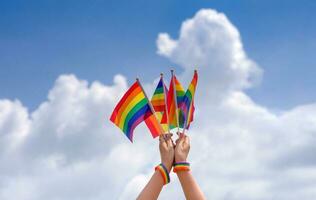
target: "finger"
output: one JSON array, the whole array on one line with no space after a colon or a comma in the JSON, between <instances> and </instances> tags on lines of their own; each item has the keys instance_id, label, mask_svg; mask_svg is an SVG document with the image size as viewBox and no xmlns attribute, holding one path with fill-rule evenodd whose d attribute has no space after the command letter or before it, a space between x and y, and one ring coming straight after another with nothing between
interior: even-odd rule
<instances>
[{"instance_id":1,"label":"finger","mask_svg":"<svg viewBox=\"0 0 316 200\"><path fill-rule=\"evenodd\" d=\"M166 133L165 136L165 140L171 139L170 138L174 135L172 133Z\"/></svg>"},{"instance_id":2,"label":"finger","mask_svg":"<svg viewBox=\"0 0 316 200\"><path fill-rule=\"evenodd\" d=\"M181 145L179 146L183 145L184 141L184 137L180 137L178 140L179 140L177 144L177 145Z\"/></svg>"},{"instance_id":3,"label":"finger","mask_svg":"<svg viewBox=\"0 0 316 200\"><path fill-rule=\"evenodd\" d=\"M188 144L190 143L190 140L188 136L185 136L184 138L184 142Z\"/></svg>"},{"instance_id":4,"label":"finger","mask_svg":"<svg viewBox=\"0 0 316 200\"><path fill-rule=\"evenodd\" d=\"M171 133L167 133L169 134L165 134L165 141L168 147L169 146L173 146L172 137L171 139L172 135Z\"/></svg>"},{"instance_id":5,"label":"finger","mask_svg":"<svg viewBox=\"0 0 316 200\"><path fill-rule=\"evenodd\" d=\"M173 143L171 139L171 138L166 141L166 142L168 146L169 147L173 147Z\"/></svg>"},{"instance_id":6,"label":"finger","mask_svg":"<svg viewBox=\"0 0 316 200\"><path fill-rule=\"evenodd\" d=\"M176 142L176 144L180 141L181 137L181 133L179 132L177 132L178 139L177 137Z\"/></svg>"},{"instance_id":7,"label":"finger","mask_svg":"<svg viewBox=\"0 0 316 200\"><path fill-rule=\"evenodd\" d=\"M166 142L163 142L159 144L159 146L160 150L164 150L168 149L168 146Z\"/></svg>"},{"instance_id":8,"label":"finger","mask_svg":"<svg viewBox=\"0 0 316 200\"><path fill-rule=\"evenodd\" d=\"M180 139L178 138L175 142L176 145L179 143Z\"/></svg>"},{"instance_id":9,"label":"finger","mask_svg":"<svg viewBox=\"0 0 316 200\"><path fill-rule=\"evenodd\" d=\"M159 138L159 145L165 148L167 148L167 143L166 143L164 134L161 134Z\"/></svg>"},{"instance_id":10,"label":"finger","mask_svg":"<svg viewBox=\"0 0 316 200\"><path fill-rule=\"evenodd\" d=\"M184 139L183 145L189 147L190 147L190 140L188 136L187 135Z\"/></svg>"},{"instance_id":11,"label":"finger","mask_svg":"<svg viewBox=\"0 0 316 200\"><path fill-rule=\"evenodd\" d=\"M164 135L165 134L161 134L159 137L159 141L160 143L165 142Z\"/></svg>"}]
</instances>

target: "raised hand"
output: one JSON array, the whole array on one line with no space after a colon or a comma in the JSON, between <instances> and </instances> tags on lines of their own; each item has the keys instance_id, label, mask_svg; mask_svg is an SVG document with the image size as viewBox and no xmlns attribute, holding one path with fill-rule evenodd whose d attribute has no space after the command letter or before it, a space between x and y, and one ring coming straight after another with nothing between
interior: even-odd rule
<instances>
[{"instance_id":1,"label":"raised hand","mask_svg":"<svg viewBox=\"0 0 316 200\"><path fill-rule=\"evenodd\" d=\"M187 157L189 153L190 147L190 141L188 136L181 133L180 132L179 137L176 141L175 152L175 162L178 162L187 161Z\"/></svg>"},{"instance_id":2,"label":"raised hand","mask_svg":"<svg viewBox=\"0 0 316 200\"><path fill-rule=\"evenodd\" d=\"M159 138L159 149L160 151L161 163L168 169L168 175L172 167L174 159L174 146L173 142L171 138L172 134L162 134ZM155 172L145 187L142 191L137 198L137 200L157 199L161 191L163 186L165 183L163 178L159 171L156 170Z\"/></svg>"},{"instance_id":3,"label":"raised hand","mask_svg":"<svg viewBox=\"0 0 316 200\"><path fill-rule=\"evenodd\" d=\"M187 200L206 200L202 191L195 180L192 174L189 170L185 170L183 171L178 171L176 172L182 187L184 193ZM187 157L190 150L190 141L188 136L183 134L180 134L180 135L176 142L175 153L175 161L176 163L181 162L185 162L187 161Z\"/></svg>"},{"instance_id":4,"label":"raised hand","mask_svg":"<svg viewBox=\"0 0 316 200\"><path fill-rule=\"evenodd\" d=\"M159 141L159 147L161 159L161 163L165 165L167 167L168 171L170 171L172 167L174 160L175 153L174 144L171 137L173 135L171 134L164 134L160 136Z\"/></svg>"}]
</instances>

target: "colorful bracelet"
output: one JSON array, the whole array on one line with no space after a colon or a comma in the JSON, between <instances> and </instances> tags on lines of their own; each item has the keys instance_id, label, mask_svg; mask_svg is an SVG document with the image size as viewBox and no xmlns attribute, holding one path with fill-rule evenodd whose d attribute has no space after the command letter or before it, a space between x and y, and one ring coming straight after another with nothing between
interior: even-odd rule
<instances>
[{"instance_id":1,"label":"colorful bracelet","mask_svg":"<svg viewBox=\"0 0 316 200\"><path fill-rule=\"evenodd\" d=\"M170 181L170 177L167 169L162 163L155 167L155 170L159 170L160 174L161 174L164 181L164 185L168 184Z\"/></svg>"},{"instance_id":2,"label":"colorful bracelet","mask_svg":"<svg viewBox=\"0 0 316 200\"><path fill-rule=\"evenodd\" d=\"M181 171L190 171L190 163L186 162L176 162L175 164L174 162L173 172L176 172L174 173Z\"/></svg>"}]
</instances>

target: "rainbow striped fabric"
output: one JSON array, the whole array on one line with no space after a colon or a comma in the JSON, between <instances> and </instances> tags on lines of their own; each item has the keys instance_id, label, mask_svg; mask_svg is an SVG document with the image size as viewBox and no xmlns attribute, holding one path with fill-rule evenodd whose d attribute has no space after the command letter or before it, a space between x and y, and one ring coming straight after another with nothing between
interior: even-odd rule
<instances>
[{"instance_id":1,"label":"rainbow striped fabric","mask_svg":"<svg viewBox=\"0 0 316 200\"><path fill-rule=\"evenodd\" d=\"M178 122L176 116L177 108L175 92L174 85L174 77L176 76L172 76L169 87L169 90L167 96L167 109L169 120L169 126L170 128L174 128L178 126ZM163 124L168 124L166 112L163 115L161 122Z\"/></svg>"},{"instance_id":2,"label":"rainbow striped fabric","mask_svg":"<svg viewBox=\"0 0 316 200\"><path fill-rule=\"evenodd\" d=\"M185 93L184 89L181 84L178 80L174 74L174 82L176 90L177 101L178 107L182 104L184 95L185 95Z\"/></svg>"},{"instance_id":3,"label":"rainbow striped fabric","mask_svg":"<svg viewBox=\"0 0 316 200\"><path fill-rule=\"evenodd\" d=\"M174 74L174 82L176 90L177 102L177 106L178 106L177 110L179 119L179 127L182 128L184 127L185 119L184 114L180 108L180 107L183 103L183 99L185 94L185 92L181 84L178 80Z\"/></svg>"},{"instance_id":4,"label":"rainbow striped fabric","mask_svg":"<svg viewBox=\"0 0 316 200\"><path fill-rule=\"evenodd\" d=\"M168 92L166 86L164 86L162 77L161 77L159 82L156 88L152 97L151 102L155 111L158 112L165 112L166 108L165 101L165 93L167 93Z\"/></svg>"},{"instance_id":5,"label":"rainbow striped fabric","mask_svg":"<svg viewBox=\"0 0 316 200\"><path fill-rule=\"evenodd\" d=\"M193 77L189 86L183 98L183 101L181 105L180 104L180 109L181 109L184 115L185 121L187 122L185 126L187 128L189 128L190 123L193 121L194 109L195 111L194 102L194 96L198 79L198 76L197 71L195 71ZM186 120L187 116L189 118Z\"/></svg>"},{"instance_id":6,"label":"rainbow striped fabric","mask_svg":"<svg viewBox=\"0 0 316 200\"><path fill-rule=\"evenodd\" d=\"M162 117L166 110L167 105L166 104L166 99L165 97L168 92L168 90L164 84L163 81L163 77L161 76L160 80L156 88L152 97L151 102L155 111L156 111L156 115L159 122L161 122ZM168 126L167 124L161 124L162 127L165 133L169 131Z\"/></svg>"},{"instance_id":7,"label":"rainbow striped fabric","mask_svg":"<svg viewBox=\"0 0 316 200\"><path fill-rule=\"evenodd\" d=\"M153 137L155 137L162 133L161 127L159 123L155 117L155 114L151 111L150 107L149 102L143 90L138 81L136 81L128 90L124 95L116 106L111 115L110 120L117 126L121 129L131 142L133 142L133 132L137 125L144 121L145 121L147 126L151 132Z\"/></svg>"}]
</instances>

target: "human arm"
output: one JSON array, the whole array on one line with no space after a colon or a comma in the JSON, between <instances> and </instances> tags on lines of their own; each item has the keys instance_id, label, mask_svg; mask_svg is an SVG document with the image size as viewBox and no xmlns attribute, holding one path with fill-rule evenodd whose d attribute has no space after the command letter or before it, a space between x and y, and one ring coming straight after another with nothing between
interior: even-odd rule
<instances>
[{"instance_id":1,"label":"human arm","mask_svg":"<svg viewBox=\"0 0 316 200\"><path fill-rule=\"evenodd\" d=\"M137 198L137 200L157 199L161 191L164 184L164 180L162 176L158 170L156 170L147 184ZM161 135L159 139L159 147L161 159L161 163L167 168L168 173L170 172L174 159L174 145L171 138L171 134L167 134L165 135Z\"/></svg>"},{"instance_id":2,"label":"human arm","mask_svg":"<svg viewBox=\"0 0 316 200\"><path fill-rule=\"evenodd\" d=\"M181 184L183 191L187 200L204 200L205 198L204 194L203 193L194 178L191 172L192 171L179 171L178 170L177 175ZM176 142L175 153L175 161L176 163L181 162L185 162L187 161L187 157L190 149L190 141L188 136L182 134L181 133L179 138Z\"/></svg>"}]
</instances>

